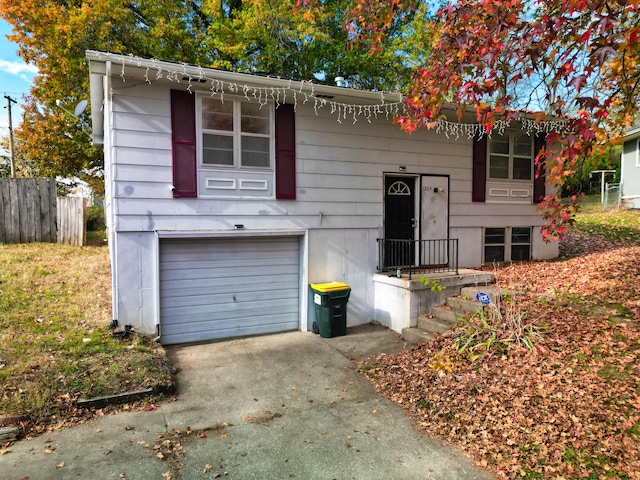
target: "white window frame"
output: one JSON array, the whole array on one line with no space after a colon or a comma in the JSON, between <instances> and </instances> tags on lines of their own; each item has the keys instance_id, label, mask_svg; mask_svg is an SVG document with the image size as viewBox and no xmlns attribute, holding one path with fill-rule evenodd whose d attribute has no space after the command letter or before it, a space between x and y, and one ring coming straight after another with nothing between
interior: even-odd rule
<instances>
[{"instance_id":1,"label":"white window frame","mask_svg":"<svg viewBox=\"0 0 640 480\"><path fill-rule=\"evenodd\" d=\"M521 131L506 131L503 135L493 138L489 137L487 144L487 174L487 180L495 182L527 183L529 184L533 182L534 176L534 162L535 158L533 137L530 136L530 153L529 157L530 171L529 179L517 179L513 178L514 164L514 157L523 158L523 156L514 154L515 146L515 135L520 135L525 134ZM491 176L491 155L501 157L506 157L508 160L508 178L497 178ZM509 154L495 153L491 153L491 145L493 141L507 136L509 140Z\"/></svg>"},{"instance_id":2,"label":"white window frame","mask_svg":"<svg viewBox=\"0 0 640 480\"><path fill-rule=\"evenodd\" d=\"M262 105L261 108L268 108L269 133L268 137L269 141L269 167L247 166L241 166L241 144L243 136L252 136L266 138L268 136L263 134L241 133L241 107L242 103L256 104L240 97L225 95L223 100L218 96L214 97L204 94L198 94L196 104L196 134L197 156L198 168L209 170L240 171L248 171L265 173L274 171L275 159L275 118L273 101ZM203 147L203 133L210 133L233 137L233 165L213 164L204 163ZM203 128L203 101L208 101L211 100L218 101L224 103L233 102L233 131L218 131L214 130L206 131Z\"/></svg>"},{"instance_id":3,"label":"white window frame","mask_svg":"<svg viewBox=\"0 0 640 480\"><path fill-rule=\"evenodd\" d=\"M636 141L636 167L640 167L640 139L639 137Z\"/></svg>"},{"instance_id":4,"label":"white window frame","mask_svg":"<svg viewBox=\"0 0 640 480\"><path fill-rule=\"evenodd\" d=\"M529 249L529 261L532 257L532 227L528 226L509 226L507 227L485 227L482 231L482 248L483 264L487 264L486 253L486 246L502 247L504 249L503 262L497 262L500 263L505 263L515 261L528 261L526 260L512 260L512 248L514 245L519 246L528 245ZM504 243L498 243L486 244L486 230L490 228L493 229L500 229L504 230ZM513 228L525 228L529 230L529 243L513 243Z\"/></svg>"}]
</instances>

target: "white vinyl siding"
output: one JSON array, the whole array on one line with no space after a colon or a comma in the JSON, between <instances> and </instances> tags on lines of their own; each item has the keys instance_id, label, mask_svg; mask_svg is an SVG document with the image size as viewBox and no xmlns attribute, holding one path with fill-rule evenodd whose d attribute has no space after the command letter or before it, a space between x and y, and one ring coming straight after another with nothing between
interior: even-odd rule
<instances>
[{"instance_id":1,"label":"white vinyl siding","mask_svg":"<svg viewBox=\"0 0 640 480\"><path fill-rule=\"evenodd\" d=\"M338 122L328 109L319 110L317 116L312 106L299 104L296 113L297 200L289 203L273 199L228 198L223 201L212 201L207 198L191 199L173 199L170 188L172 182L169 104L168 89L145 85L125 89L114 95L114 153L110 173L114 181L114 200L118 218L117 230L134 231L175 230L212 229L227 229L238 222L255 229L330 228L366 228L376 232L381 223L383 195L383 174L398 171L401 164L411 174L450 175L450 219L452 228L473 228L494 224L494 218L499 217L501 225L540 225L541 219L533 204L480 204L471 202L472 167L471 162L471 139L448 137L432 131L420 130L410 136L383 118L372 118L371 122Z\"/></svg>"}]
</instances>

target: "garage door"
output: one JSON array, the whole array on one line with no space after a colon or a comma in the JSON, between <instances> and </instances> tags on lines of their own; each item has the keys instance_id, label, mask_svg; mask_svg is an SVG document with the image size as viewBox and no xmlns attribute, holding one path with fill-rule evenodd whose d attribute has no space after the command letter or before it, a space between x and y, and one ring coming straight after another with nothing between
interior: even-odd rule
<instances>
[{"instance_id":1,"label":"garage door","mask_svg":"<svg viewBox=\"0 0 640 480\"><path fill-rule=\"evenodd\" d=\"M160 243L160 308L161 340L163 344L172 344L277 332L298 329L300 324L299 291L299 239L295 237L267 237L263 238L215 239L163 239Z\"/></svg>"}]
</instances>

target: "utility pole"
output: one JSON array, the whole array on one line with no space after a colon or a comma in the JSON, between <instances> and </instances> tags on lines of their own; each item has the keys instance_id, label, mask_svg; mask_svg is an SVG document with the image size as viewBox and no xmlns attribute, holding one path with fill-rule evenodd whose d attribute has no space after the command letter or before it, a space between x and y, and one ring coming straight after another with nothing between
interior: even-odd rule
<instances>
[{"instance_id":1,"label":"utility pole","mask_svg":"<svg viewBox=\"0 0 640 480\"><path fill-rule=\"evenodd\" d=\"M13 131L12 124L11 103L18 103L8 95L3 96L7 101L8 114L9 118L9 144L10 166L10 174L11 178L15 178L15 165L14 152Z\"/></svg>"}]
</instances>

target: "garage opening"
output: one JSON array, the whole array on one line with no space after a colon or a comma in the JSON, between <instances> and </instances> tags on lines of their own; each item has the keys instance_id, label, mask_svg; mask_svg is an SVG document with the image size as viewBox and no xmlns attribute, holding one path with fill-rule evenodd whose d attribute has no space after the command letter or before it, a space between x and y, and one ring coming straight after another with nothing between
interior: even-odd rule
<instances>
[{"instance_id":1,"label":"garage opening","mask_svg":"<svg viewBox=\"0 0 640 480\"><path fill-rule=\"evenodd\" d=\"M222 238L218 239L160 239L160 309L161 343L166 344L175 344L295 330L300 327L300 241L298 237Z\"/></svg>"}]
</instances>

